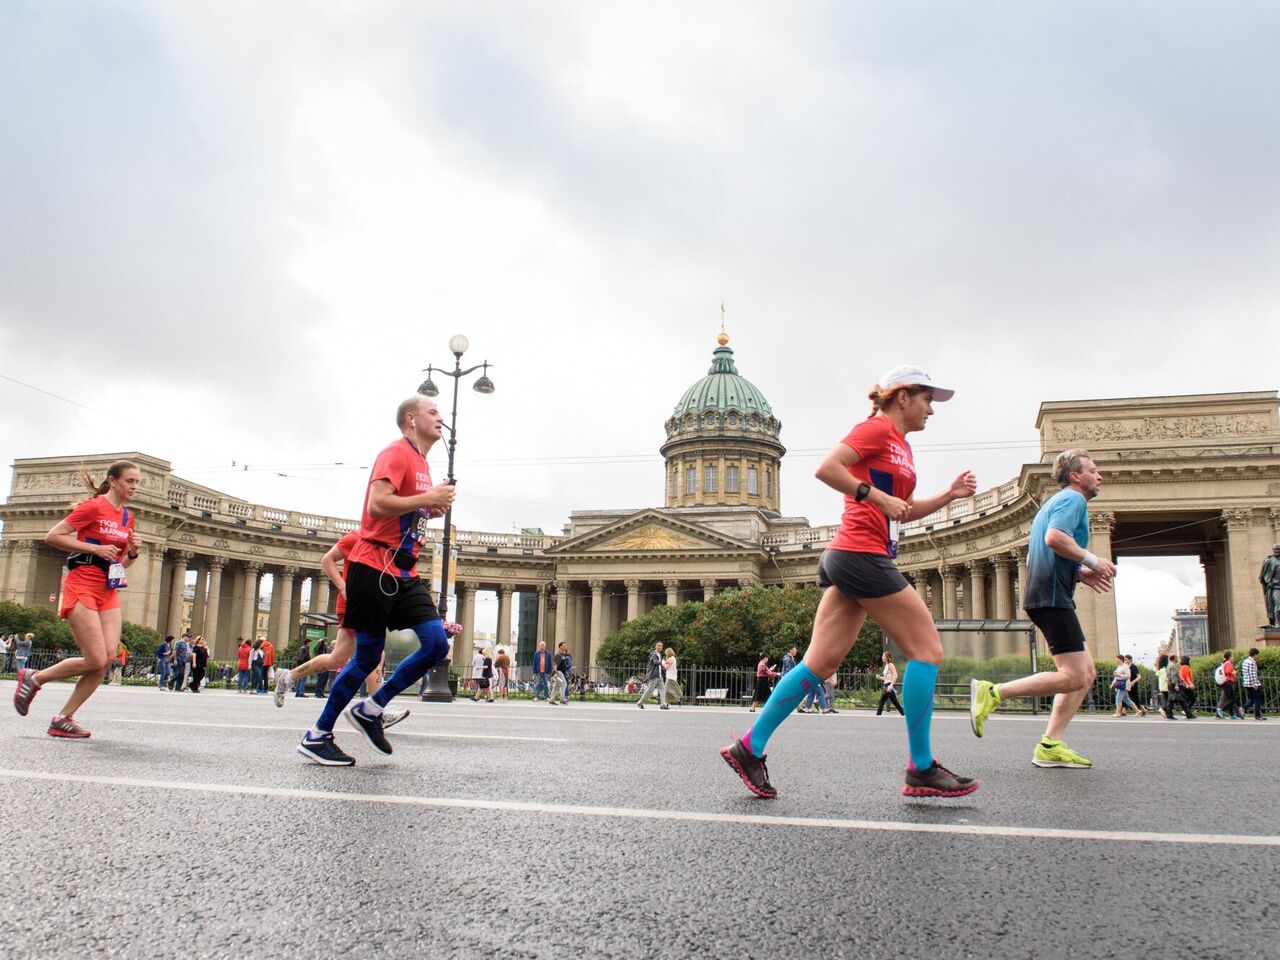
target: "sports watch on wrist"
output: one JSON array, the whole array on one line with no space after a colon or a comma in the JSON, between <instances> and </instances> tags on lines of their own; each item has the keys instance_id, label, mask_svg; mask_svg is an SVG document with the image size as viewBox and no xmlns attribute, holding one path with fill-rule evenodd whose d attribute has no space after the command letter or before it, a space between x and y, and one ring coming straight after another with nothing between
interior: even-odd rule
<instances>
[{"instance_id":1,"label":"sports watch on wrist","mask_svg":"<svg viewBox=\"0 0 1280 960\"><path fill-rule=\"evenodd\" d=\"M869 494L871 490L871 485L866 482L861 482L856 491L854 498L856 502L862 502Z\"/></svg>"}]
</instances>

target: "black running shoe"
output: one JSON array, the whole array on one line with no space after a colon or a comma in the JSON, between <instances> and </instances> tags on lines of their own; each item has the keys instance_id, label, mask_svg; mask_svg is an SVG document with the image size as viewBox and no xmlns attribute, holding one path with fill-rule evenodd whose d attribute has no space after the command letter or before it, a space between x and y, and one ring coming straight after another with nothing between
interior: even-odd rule
<instances>
[{"instance_id":1,"label":"black running shoe","mask_svg":"<svg viewBox=\"0 0 1280 960\"><path fill-rule=\"evenodd\" d=\"M298 744L296 748L297 752L318 764L328 766L351 766L355 765L355 759L344 752L337 746L332 734L324 734L318 739L312 739L308 733Z\"/></svg>"},{"instance_id":2,"label":"black running shoe","mask_svg":"<svg viewBox=\"0 0 1280 960\"><path fill-rule=\"evenodd\" d=\"M910 767L906 772L902 795L913 797L942 797L953 798L965 796L976 791L980 785L977 780L958 776L940 765L935 759L931 766L923 772Z\"/></svg>"},{"instance_id":3,"label":"black running shoe","mask_svg":"<svg viewBox=\"0 0 1280 960\"><path fill-rule=\"evenodd\" d=\"M765 757L757 757L745 748L739 739L735 738L731 744L720 749L720 754L725 761L740 777L748 789L755 795L762 798L771 799L777 797L777 791L769 782Z\"/></svg>"},{"instance_id":4,"label":"black running shoe","mask_svg":"<svg viewBox=\"0 0 1280 960\"><path fill-rule=\"evenodd\" d=\"M384 735L382 716L368 717L360 711L361 703L357 703L348 708L344 713L349 723L357 730L363 734L371 746L383 753L388 755L392 753L392 746Z\"/></svg>"}]
</instances>

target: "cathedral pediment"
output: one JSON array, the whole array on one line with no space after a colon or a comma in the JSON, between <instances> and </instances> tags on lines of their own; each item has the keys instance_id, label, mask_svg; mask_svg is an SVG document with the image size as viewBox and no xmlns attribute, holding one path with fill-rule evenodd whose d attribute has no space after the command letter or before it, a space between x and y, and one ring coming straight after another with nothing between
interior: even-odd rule
<instances>
[{"instance_id":1,"label":"cathedral pediment","mask_svg":"<svg viewBox=\"0 0 1280 960\"><path fill-rule=\"evenodd\" d=\"M651 510L646 510L604 525L578 537L563 541L547 550L547 554L559 556L589 554L679 553L686 554L691 552L760 551L760 545L724 535L703 525L680 520Z\"/></svg>"}]
</instances>

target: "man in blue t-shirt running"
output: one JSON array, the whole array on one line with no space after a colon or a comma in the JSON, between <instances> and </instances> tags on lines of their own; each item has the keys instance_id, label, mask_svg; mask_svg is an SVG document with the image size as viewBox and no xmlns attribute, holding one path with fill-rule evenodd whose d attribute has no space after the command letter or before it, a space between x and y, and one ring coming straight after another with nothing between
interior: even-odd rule
<instances>
[{"instance_id":1,"label":"man in blue t-shirt running","mask_svg":"<svg viewBox=\"0 0 1280 960\"><path fill-rule=\"evenodd\" d=\"M1045 637L1056 667L1056 672L1042 672L1000 685L977 679L971 680L970 697L971 726L976 736L982 737L986 720L1003 700L1011 698L1053 696L1053 706L1045 733L1035 749L1032 762L1039 767L1090 768L1093 763L1069 748L1062 740L1067 728L1095 677L1095 667L1075 610L1074 593L1077 582L1103 594L1111 589L1116 567L1109 558L1100 558L1088 551L1089 533L1087 503L1098 494L1103 479L1090 455L1084 450L1066 450L1055 458L1053 476L1062 489L1042 505L1032 523L1022 606Z\"/></svg>"}]
</instances>

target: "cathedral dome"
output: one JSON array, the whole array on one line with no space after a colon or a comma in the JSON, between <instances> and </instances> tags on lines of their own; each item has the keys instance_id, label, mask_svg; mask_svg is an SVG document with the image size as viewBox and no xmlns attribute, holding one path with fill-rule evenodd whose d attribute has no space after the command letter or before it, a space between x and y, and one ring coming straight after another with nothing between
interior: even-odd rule
<instances>
[{"instance_id":1,"label":"cathedral dome","mask_svg":"<svg viewBox=\"0 0 1280 960\"><path fill-rule=\"evenodd\" d=\"M785 450L779 439L781 424L761 390L738 372L727 334L720 333L709 372L685 391L665 424L666 440L661 449L668 468L667 506L748 505L775 512L779 505L778 470Z\"/></svg>"}]
</instances>

